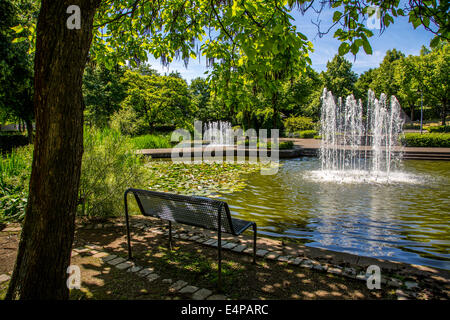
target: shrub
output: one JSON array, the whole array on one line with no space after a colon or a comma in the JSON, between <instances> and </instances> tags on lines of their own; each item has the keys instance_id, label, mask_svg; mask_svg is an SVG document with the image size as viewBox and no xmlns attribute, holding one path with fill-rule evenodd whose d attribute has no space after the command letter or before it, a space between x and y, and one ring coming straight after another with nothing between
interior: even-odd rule
<instances>
[{"instance_id":1,"label":"shrub","mask_svg":"<svg viewBox=\"0 0 450 320\"><path fill-rule=\"evenodd\" d=\"M405 124L403 127L404 130L410 129L415 130L420 130L420 124L411 123L409 124Z\"/></svg>"},{"instance_id":2,"label":"shrub","mask_svg":"<svg viewBox=\"0 0 450 320\"><path fill-rule=\"evenodd\" d=\"M315 130L303 130L305 131L300 131L295 133L295 136L301 138L313 138L318 135L318 132Z\"/></svg>"},{"instance_id":3,"label":"shrub","mask_svg":"<svg viewBox=\"0 0 450 320\"><path fill-rule=\"evenodd\" d=\"M431 133L450 133L450 125L444 125L446 126L440 125L442 126L431 126L426 128L427 131Z\"/></svg>"},{"instance_id":4,"label":"shrub","mask_svg":"<svg viewBox=\"0 0 450 320\"><path fill-rule=\"evenodd\" d=\"M299 116L300 117L290 117L284 120L284 126L287 133L293 133L299 131L310 130L314 129L315 124L311 118Z\"/></svg>"},{"instance_id":5,"label":"shrub","mask_svg":"<svg viewBox=\"0 0 450 320\"><path fill-rule=\"evenodd\" d=\"M408 147L450 147L450 133L426 133L422 134L418 133L405 133L404 137L401 138L402 144Z\"/></svg>"},{"instance_id":6,"label":"shrub","mask_svg":"<svg viewBox=\"0 0 450 320\"><path fill-rule=\"evenodd\" d=\"M292 149L294 144L293 143L292 141L282 141L284 142L279 142L278 149L281 150ZM272 146L271 141L266 142L258 141L257 143L257 147L260 148L266 148L270 149ZM244 144L244 142L247 147L249 146L249 141L247 138L245 141L243 140L238 141L237 144L238 145Z\"/></svg>"},{"instance_id":7,"label":"shrub","mask_svg":"<svg viewBox=\"0 0 450 320\"><path fill-rule=\"evenodd\" d=\"M29 143L28 139L25 135L14 133L16 134L1 134L0 137L0 152L7 153L5 152L10 152L15 148L27 145Z\"/></svg>"},{"instance_id":8,"label":"shrub","mask_svg":"<svg viewBox=\"0 0 450 320\"><path fill-rule=\"evenodd\" d=\"M141 157L135 153L135 150L130 138L123 135L120 132L110 129L99 130L95 129L85 129L84 136L84 153L83 158L79 192L79 214L83 216L101 218L123 214L123 193L127 188L139 186L143 172L143 167Z\"/></svg>"},{"instance_id":9,"label":"shrub","mask_svg":"<svg viewBox=\"0 0 450 320\"><path fill-rule=\"evenodd\" d=\"M293 143L292 141L282 141L284 142L279 142L279 144L278 149L281 150L292 149L294 144ZM270 149L272 148L272 144L269 140L267 143L259 142L258 142L257 146L260 148L265 148Z\"/></svg>"},{"instance_id":10,"label":"shrub","mask_svg":"<svg viewBox=\"0 0 450 320\"><path fill-rule=\"evenodd\" d=\"M280 150L291 149L293 148L294 144L292 141L284 141L279 144L279 148Z\"/></svg>"},{"instance_id":11,"label":"shrub","mask_svg":"<svg viewBox=\"0 0 450 320\"><path fill-rule=\"evenodd\" d=\"M140 156L135 153L135 149L130 138L121 134L117 131L109 129L99 130L94 128L86 129L84 133L84 150L79 192L80 205L77 212L83 216L102 218L123 214L123 193L129 187L140 187L143 175L144 167ZM28 194L28 188L32 159L32 145L15 149L9 154L0 159L0 221L20 221L24 217Z\"/></svg>"},{"instance_id":12,"label":"shrub","mask_svg":"<svg viewBox=\"0 0 450 320\"><path fill-rule=\"evenodd\" d=\"M164 135L153 135L147 134L149 135L144 135L135 137L131 139L132 143L136 149L147 149L166 148L170 148L173 146L169 137Z\"/></svg>"},{"instance_id":13,"label":"shrub","mask_svg":"<svg viewBox=\"0 0 450 320\"><path fill-rule=\"evenodd\" d=\"M120 132L125 135L132 135L132 136L141 134L145 132L148 128L148 126L143 119L138 117L137 113L131 108L124 108L113 114L111 118L110 125L112 129Z\"/></svg>"}]
</instances>

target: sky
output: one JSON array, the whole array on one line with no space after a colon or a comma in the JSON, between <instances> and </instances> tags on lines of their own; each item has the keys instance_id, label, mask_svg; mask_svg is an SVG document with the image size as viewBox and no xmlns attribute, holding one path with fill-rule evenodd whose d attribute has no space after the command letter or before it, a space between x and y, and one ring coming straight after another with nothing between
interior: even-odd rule
<instances>
[{"instance_id":1,"label":"sky","mask_svg":"<svg viewBox=\"0 0 450 320\"><path fill-rule=\"evenodd\" d=\"M429 46L429 42L433 38L433 34L427 31L421 26L414 30L413 26L408 21L408 17L397 17L391 25L381 34L376 29L372 30L375 36L369 38L373 51L372 55L367 55L361 47L356 58L350 53L344 57L353 63L353 71L359 74L363 73L369 69L378 67L384 57L387 50L398 49L406 55L419 55L422 45ZM312 68L319 72L326 70L326 65L338 52L340 41L333 38L334 30L320 38L318 35L317 27L310 20L316 21L317 15L313 11L309 11L303 16L300 11L294 10L291 14L294 19L293 24L297 26L297 31L304 33L314 45L314 52L310 55L312 62ZM184 65L183 61L174 61L166 68L162 66L160 60L156 60L151 55L148 62L152 67L162 74L174 71L178 71L189 83L191 79L198 77L207 77L203 72L207 71L205 59L197 60L190 60L187 69ZM320 16L321 21L321 31L326 30L332 21L333 10L327 9L322 12Z\"/></svg>"}]
</instances>

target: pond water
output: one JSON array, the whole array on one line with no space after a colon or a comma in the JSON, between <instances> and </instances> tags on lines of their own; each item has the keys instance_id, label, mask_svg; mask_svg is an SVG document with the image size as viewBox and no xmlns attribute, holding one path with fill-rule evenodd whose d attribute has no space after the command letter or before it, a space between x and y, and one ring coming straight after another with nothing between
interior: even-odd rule
<instances>
[{"instance_id":1,"label":"pond water","mask_svg":"<svg viewBox=\"0 0 450 320\"><path fill-rule=\"evenodd\" d=\"M264 176L258 172L249 176L247 187L243 191L221 196L223 200L227 201L234 217L257 222L259 234L266 236L295 240L307 246L325 248L330 250L441 268L450 270L450 162L440 161L404 161L402 171L406 179L396 179L396 183L357 182L351 183L325 182L312 173L321 168L317 158L301 158L280 161L282 166L276 175Z\"/></svg>"}]
</instances>

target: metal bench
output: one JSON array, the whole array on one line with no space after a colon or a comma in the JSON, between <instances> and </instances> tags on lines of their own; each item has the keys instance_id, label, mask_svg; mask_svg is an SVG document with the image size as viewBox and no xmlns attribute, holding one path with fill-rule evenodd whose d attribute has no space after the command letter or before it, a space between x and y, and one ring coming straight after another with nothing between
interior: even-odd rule
<instances>
[{"instance_id":1,"label":"metal bench","mask_svg":"<svg viewBox=\"0 0 450 320\"><path fill-rule=\"evenodd\" d=\"M256 250L257 228L256 223L234 218L231 217L229 208L226 202L204 197L192 196L188 196L159 192L131 188L126 190L124 195L128 250L129 259L132 259L131 240L130 236L128 210L127 195L132 192L139 207L141 213L145 216L156 217L169 222L169 247L171 250L172 242L172 222L194 226L218 232L218 283L219 289L221 284L221 255L222 243L221 238L222 232L238 236L251 226L253 227L253 263L256 263Z\"/></svg>"}]
</instances>

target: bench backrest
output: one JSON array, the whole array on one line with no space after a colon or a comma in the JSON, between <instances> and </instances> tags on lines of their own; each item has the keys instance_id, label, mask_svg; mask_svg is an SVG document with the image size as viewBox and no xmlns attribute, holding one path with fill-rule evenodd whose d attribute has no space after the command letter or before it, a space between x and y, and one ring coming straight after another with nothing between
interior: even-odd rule
<instances>
[{"instance_id":1,"label":"bench backrest","mask_svg":"<svg viewBox=\"0 0 450 320\"><path fill-rule=\"evenodd\" d=\"M228 233L235 234L230 213L229 208L226 202L221 201L204 197L179 195L160 192L136 189L128 189L125 194L125 198L128 193L133 193L141 212L145 216L151 216L170 221L204 228L211 230L218 231L219 220L220 215L220 221L221 231Z\"/></svg>"}]
</instances>

